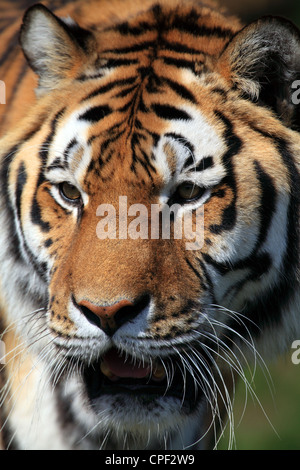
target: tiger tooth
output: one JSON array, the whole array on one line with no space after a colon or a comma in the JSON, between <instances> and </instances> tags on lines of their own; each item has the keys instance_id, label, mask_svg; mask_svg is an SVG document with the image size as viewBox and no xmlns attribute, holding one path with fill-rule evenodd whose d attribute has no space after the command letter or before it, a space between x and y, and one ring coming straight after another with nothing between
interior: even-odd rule
<instances>
[{"instance_id":1,"label":"tiger tooth","mask_svg":"<svg viewBox=\"0 0 300 470\"><path fill-rule=\"evenodd\" d=\"M152 374L152 378L156 380L163 380L166 376L166 372L164 366L161 364L157 364Z\"/></svg>"},{"instance_id":2,"label":"tiger tooth","mask_svg":"<svg viewBox=\"0 0 300 470\"><path fill-rule=\"evenodd\" d=\"M111 379L116 377L111 371L105 361L102 361L100 365L100 369L101 371L106 377Z\"/></svg>"}]
</instances>

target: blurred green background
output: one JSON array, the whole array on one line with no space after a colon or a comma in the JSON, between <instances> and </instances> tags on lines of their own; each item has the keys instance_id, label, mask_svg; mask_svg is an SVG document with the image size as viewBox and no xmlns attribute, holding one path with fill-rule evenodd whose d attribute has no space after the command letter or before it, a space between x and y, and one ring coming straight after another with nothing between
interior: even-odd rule
<instances>
[{"instance_id":1,"label":"blurred green background","mask_svg":"<svg viewBox=\"0 0 300 470\"><path fill-rule=\"evenodd\" d=\"M235 443L233 447L240 450L300 450L300 365L293 364L291 360L292 348L289 354L275 362L268 365L270 377L266 376L261 369L256 372L253 387L257 400L247 396L247 404L245 408L245 387L243 383L238 384L234 410L235 434ZM228 429L218 445L218 449L228 449L229 434Z\"/></svg>"},{"instance_id":2,"label":"blurred green background","mask_svg":"<svg viewBox=\"0 0 300 470\"><path fill-rule=\"evenodd\" d=\"M267 365L273 382L271 389L263 372L258 370L255 377L254 388L260 405L249 397L247 399L247 405L244 411L245 397L245 387L241 382L237 388L234 411L235 419L235 448L242 450L300 450L300 365L294 365L291 360L292 350L286 356L275 362ZM227 6L230 11L236 14L246 23L264 15L281 15L291 20L300 28L300 0L219 0L219 4ZM228 449L228 430L217 449Z\"/></svg>"}]
</instances>

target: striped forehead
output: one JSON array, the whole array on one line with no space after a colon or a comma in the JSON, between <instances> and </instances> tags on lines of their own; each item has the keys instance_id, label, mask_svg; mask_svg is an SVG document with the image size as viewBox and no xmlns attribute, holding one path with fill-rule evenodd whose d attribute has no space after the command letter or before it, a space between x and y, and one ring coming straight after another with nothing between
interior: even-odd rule
<instances>
[{"instance_id":1,"label":"striped forehead","mask_svg":"<svg viewBox=\"0 0 300 470\"><path fill-rule=\"evenodd\" d=\"M85 108L79 109L72 113L65 119L61 125L57 127L53 142L49 152L47 170L51 173L51 177L55 171L58 178L62 179L64 175L69 180L71 179L75 182L80 181L92 157L91 147L88 143L88 137L91 124L88 120L81 118L87 110L86 105Z\"/></svg>"},{"instance_id":2,"label":"striped forehead","mask_svg":"<svg viewBox=\"0 0 300 470\"><path fill-rule=\"evenodd\" d=\"M148 154L144 163L158 173L164 183L168 184L171 180L183 178L189 172L189 179L198 183L200 172L205 171L205 177L209 176L209 184L214 183L214 179L218 180L220 175L220 165L221 157L225 150L224 139L217 132L213 123L195 106L183 104L175 106L157 105L148 118L149 120L163 121L160 126L155 125L163 130L160 136L156 134L155 140L150 130L147 146L146 142L147 128L143 129L144 134L139 144L144 155ZM101 140L105 139L111 144L120 140L117 132L113 137L107 134L105 122L108 114L110 115L110 126L112 121L113 113L109 113L105 113L105 106L89 106L85 104L67 117L58 127L48 159L48 170L56 172L60 179L65 175L68 180L79 183L83 182L92 161L101 160ZM103 128L97 126L100 131L98 136L91 139L91 130L102 121L104 122ZM111 148L114 159L120 159L120 150L117 143ZM130 150L134 147L132 143L139 133L132 131ZM100 139L100 144L93 147L93 141ZM132 155L127 153L126 158L129 162L132 158ZM123 161L120 166L125 166ZM169 112L169 119L166 118Z\"/></svg>"},{"instance_id":3,"label":"striped forehead","mask_svg":"<svg viewBox=\"0 0 300 470\"><path fill-rule=\"evenodd\" d=\"M199 184L199 179L204 171L207 185L215 184L219 181L220 176L224 176L225 171L221 165L221 158L224 154L226 150L225 140L218 134L213 123L211 123L199 109L186 106L180 110L186 113L187 119L173 120L170 122L168 131L163 134L155 151L157 165L166 185L174 178L179 182L189 176L189 180ZM205 185L205 181L200 182Z\"/></svg>"}]
</instances>

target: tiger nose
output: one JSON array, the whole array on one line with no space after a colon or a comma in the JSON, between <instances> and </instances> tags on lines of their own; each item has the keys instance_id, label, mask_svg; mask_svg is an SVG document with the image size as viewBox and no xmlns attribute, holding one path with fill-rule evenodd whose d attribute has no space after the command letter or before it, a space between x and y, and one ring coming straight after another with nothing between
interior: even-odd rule
<instances>
[{"instance_id":1,"label":"tiger nose","mask_svg":"<svg viewBox=\"0 0 300 470\"><path fill-rule=\"evenodd\" d=\"M99 306L87 300L82 300L79 304L81 310L89 321L95 324L108 334L110 335L117 330L120 325L124 323L130 314L133 310L134 304L130 301L126 299L123 299L111 305L103 306ZM122 309L122 315L117 315Z\"/></svg>"}]
</instances>

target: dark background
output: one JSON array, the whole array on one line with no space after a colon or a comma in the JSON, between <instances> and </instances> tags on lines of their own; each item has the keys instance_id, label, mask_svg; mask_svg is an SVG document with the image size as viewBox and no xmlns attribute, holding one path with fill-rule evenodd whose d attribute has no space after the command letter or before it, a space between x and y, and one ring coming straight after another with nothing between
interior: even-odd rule
<instances>
[{"instance_id":1,"label":"dark background","mask_svg":"<svg viewBox=\"0 0 300 470\"><path fill-rule=\"evenodd\" d=\"M219 0L218 3L227 7L229 11L237 15L246 22L248 22L256 19L260 16L267 15L278 15L283 16L291 20L300 27L300 4L299 0Z\"/></svg>"}]
</instances>

